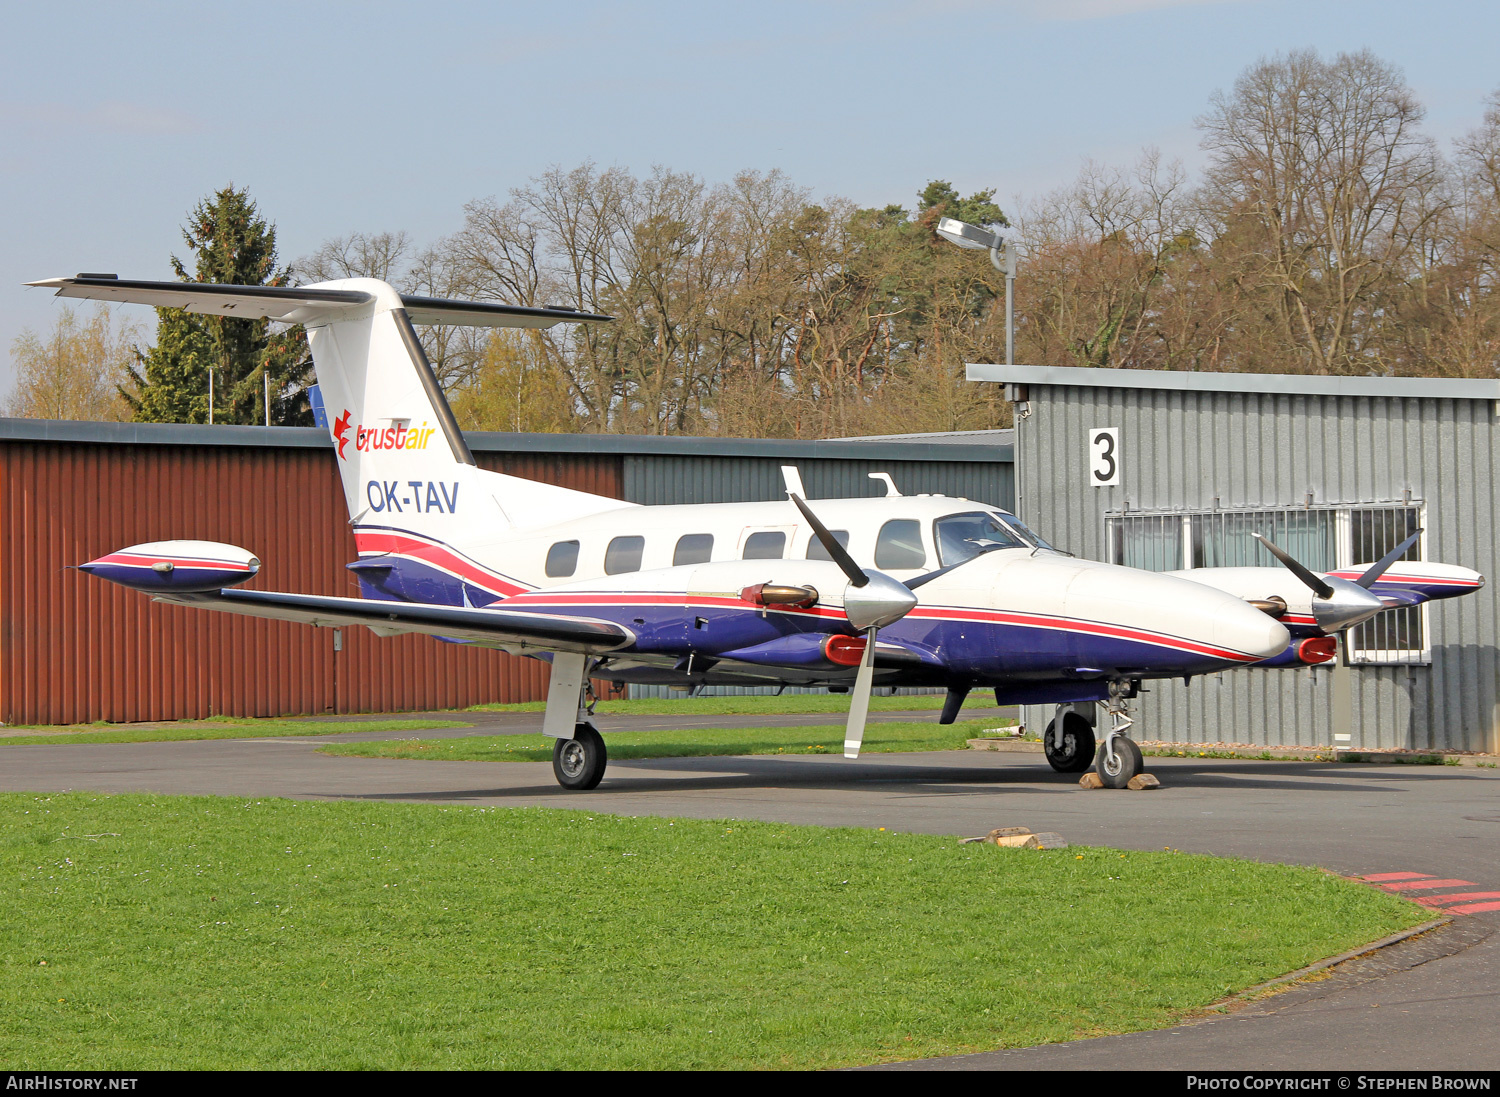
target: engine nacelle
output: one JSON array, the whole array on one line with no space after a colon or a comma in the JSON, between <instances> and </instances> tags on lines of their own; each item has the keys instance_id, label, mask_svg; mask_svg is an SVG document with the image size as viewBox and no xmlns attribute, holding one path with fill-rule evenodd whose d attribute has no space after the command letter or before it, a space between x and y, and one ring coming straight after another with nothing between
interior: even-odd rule
<instances>
[{"instance_id":1,"label":"engine nacelle","mask_svg":"<svg viewBox=\"0 0 1500 1097\"><path fill-rule=\"evenodd\" d=\"M127 587L148 592L203 592L217 590L244 582L257 574L260 566L259 559L244 549L222 543L183 540L147 543L127 548L79 565L81 570Z\"/></svg>"}]
</instances>

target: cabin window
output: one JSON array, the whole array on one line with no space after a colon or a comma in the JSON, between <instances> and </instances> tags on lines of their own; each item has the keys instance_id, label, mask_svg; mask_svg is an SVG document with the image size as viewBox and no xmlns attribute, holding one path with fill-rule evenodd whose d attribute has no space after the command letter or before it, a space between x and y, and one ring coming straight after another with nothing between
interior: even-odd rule
<instances>
[{"instance_id":1,"label":"cabin window","mask_svg":"<svg viewBox=\"0 0 1500 1097\"><path fill-rule=\"evenodd\" d=\"M876 543L875 564L877 568L898 570L925 567L926 555L921 539L920 524L917 520L890 520L882 526Z\"/></svg>"},{"instance_id":2,"label":"cabin window","mask_svg":"<svg viewBox=\"0 0 1500 1097\"><path fill-rule=\"evenodd\" d=\"M545 576L550 577L567 577L573 575L576 571L580 542L576 540L554 543L548 551L545 564Z\"/></svg>"},{"instance_id":3,"label":"cabin window","mask_svg":"<svg viewBox=\"0 0 1500 1097\"><path fill-rule=\"evenodd\" d=\"M610 575L639 571L641 567L644 545L644 536L629 535L614 538L609 543L606 550L604 565L605 574Z\"/></svg>"},{"instance_id":4,"label":"cabin window","mask_svg":"<svg viewBox=\"0 0 1500 1097\"><path fill-rule=\"evenodd\" d=\"M758 559L783 559L787 534L783 531L760 531L749 535L746 539L742 558L747 560Z\"/></svg>"},{"instance_id":5,"label":"cabin window","mask_svg":"<svg viewBox=\"0 0 1500 1097\"><path fill-rule=\"evenodd\" d=\"M831 556L818 537L814 535L809 542L806 557L810 560L816 560L831 561ZM831 535L839 545L847 550L850 536L848 530L830 530Z\"/></svg>"},{"instance_id":6,"label":"cabin window","mask_svg":"<svg viewBox=\"0 0 1500 1097\"><path fill-rule=\"evenodd\" d=\"M689 565L710 562L714 541L713 534L688 534L679 538L675 547L673 559L673 566Z\"/></svg>"},{"instance_id":7,"label":"cabin window","mask_svg":"<svg viewBox=\"0 0 1500 1097\"><path fill-rule=\"evenodd\" d=\"M948 567L970 560L984 552L1000 548L1027 548L1022 540L993 514L984 512L945 516L935 521L934 532L941 566Z\"/></svg>"}]
</instances>

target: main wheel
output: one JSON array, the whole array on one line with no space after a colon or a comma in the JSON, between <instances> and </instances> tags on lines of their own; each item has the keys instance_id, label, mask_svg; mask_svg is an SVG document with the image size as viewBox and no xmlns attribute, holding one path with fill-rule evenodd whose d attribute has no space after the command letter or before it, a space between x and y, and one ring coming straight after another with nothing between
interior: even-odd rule
<instances>
[{"instance_id":1,"label":"main wheel","mask_svg":"<svg viewBox=\"0 0 1500 1097\"><path fill-rule=\"evenodd\" d=\"M573 739L556 739L553 755L553 769L558 783L568 790L589 790L597 787L602 779L607 763L607 751L601 735L591 724L577 724Z\"/></svg>"},{"instance_id":2,"label":"main wheel","mask_svg":"<svg viewBox=\"0 0 1500 1097\"><path fill-rule=\"evenodd\" d=\"M1093 729L1083 717L1075 712L1069 711L1062 715L1062 747L1057 747L1055 739L1055 720L1048 724L1043 740L1046 759L1055 771L1063 773L1079 773L1087 769L1093 760L1096 743Z\"/></svg>"},{"instance_id":3,"label":"main wheel","mask_svg":"<svg viewBox=\"0 0 1500 1097\"><path fill-rule=\"evenodd\" d=\"M1104 745L1099 748L1095 764L1096 771L1105 787L1118 789L1127 787L1130 780L1143 770L1143 759L1139 746L1125 736L1118 736L1113 740L1115 762L1112 766Z\"/></svg>"}]
</instances>

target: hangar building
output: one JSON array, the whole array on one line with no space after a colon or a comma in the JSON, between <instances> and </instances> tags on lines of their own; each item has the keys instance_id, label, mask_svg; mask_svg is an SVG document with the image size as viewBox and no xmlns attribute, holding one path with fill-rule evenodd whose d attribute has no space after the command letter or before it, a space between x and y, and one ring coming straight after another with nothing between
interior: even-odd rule
<instances>
[{"instance_id":1,"label":"hangar building","mask_svg":"<svg viewBox=\"0 0 1500 1097\"><path fill-rule=\"evenodd\" d=\"M357 558L328 432L322 429L90 423L0 419L0 722L7 724L114 722L334 712L421 710L545 698L547 667L538 661L412 636L379 639L365 629L321 629L167 606L73 570L76 564L133 544L176 538L218 540L244 546L265 562L252 587L331 595L358 593L344 565ZM796 464L812 497L883 495L871 472L889 472L904 493L943 493L1011 507L1014 492L1010 448L986 431L982 441L951 435L942 444L907 440L811 442L592 435L469 434L469 445L483 468L640 503L727 502L784 498L781 464Z\"/></svg>"},{"instance_id":2,"label":"hangar building","mask_svg":"<svg viewBox=\"0 0 1500 1097\"><path fill-rule=\"evenodd\" d=\"M1326 377L988 365L968 366L971 381L1004 383L1016 409L1017 514L1055 544L1084 557L1162 571L1201 566L1272 565L1276 562L1247 535L1261 530L1315 572L1377 560L1419 527L1426 532L1407 558L1440 561L1478 569L1490 586L1465 598L1386 613L1352 631L1343 667L1288 670L1242 670L1180 683L1153 683L1136 704L1137 736L1146 740L1500 751L1500 651L1497 647L1496 579L1500 574L1500 448L1500 381L1486 380ZM1025 721L1039 730L1052 712L1031 707Z\"/></svg>"}]
</instances>

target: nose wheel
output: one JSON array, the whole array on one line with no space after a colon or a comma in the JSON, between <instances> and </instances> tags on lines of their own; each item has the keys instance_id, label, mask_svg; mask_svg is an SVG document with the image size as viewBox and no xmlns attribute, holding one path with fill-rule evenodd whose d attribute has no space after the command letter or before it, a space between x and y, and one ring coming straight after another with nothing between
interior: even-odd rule
<instances>
[{"instance_id":1,"label":"nose wheel","mask_svg":"<svg viewBox=\"0 0 1500 1097\"><path fill-rule=\"evenodd\" d=\"M1111 720L1111 726L1105 737L1095 760L1095 770L1105 788L1125 789L1133 778L1143 771L1143 757L1139 747L1127 736L1134 723L1128 712L1127 699L1129 684L1122 681L1111 681L1109 688L1108 710Z\"/></svg>"},{"instance_id":2,"label":"nose wheel","mask_svg":"<svg viewBox=\"0 0 1500 1097\"><path fill-rule=\"evenodd\" d=\"M607 764L607 751L602 737L592 724L580 723L575 726L573 739L556 739L553 754L553 766L555 777L561 786L570 790L589 790L599 786Z\"/></svg>"}]
</instances>

